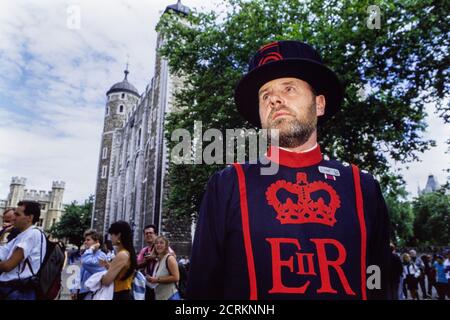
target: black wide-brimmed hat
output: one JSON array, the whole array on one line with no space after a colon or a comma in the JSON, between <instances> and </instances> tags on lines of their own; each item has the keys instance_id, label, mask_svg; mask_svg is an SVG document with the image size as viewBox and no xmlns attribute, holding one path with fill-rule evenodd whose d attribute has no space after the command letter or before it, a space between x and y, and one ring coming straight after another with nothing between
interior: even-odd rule
<instances>
[{"instance_id":1,"label":"black wide-brimmed hat","mask_svg":"<svg viewBox=\"0 0 450 320\"><path fill-rule=\"evenodd\" d=\"M330 69L324 65L320 56L315 49L305 43L297 41L276 41L268 44L260 48L250 62L248 72L239 82L235 90L235 101L238 110L244 118L254 125L260 127L259 106L258 92L263 85L268 82L275 79L289 77L297 78L305 81L315 89L317 95L324 95L326 101L325 114L318 118L319 123L322 123L333 116L339 109L343 96L343 88L336 74Z\"/></svg>"}]
</instances>

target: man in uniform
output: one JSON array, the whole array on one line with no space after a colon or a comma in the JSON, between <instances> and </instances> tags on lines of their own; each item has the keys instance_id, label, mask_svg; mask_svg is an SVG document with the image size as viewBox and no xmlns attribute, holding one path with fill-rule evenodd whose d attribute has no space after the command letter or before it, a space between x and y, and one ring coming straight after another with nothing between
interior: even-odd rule
<instances>
[{"instance_id":1,"label":"man in uniform","mask_svg":"<svg viewBox=\"0 0 450 320\"><path fill-rule=\"evenodd\" d=\"M209 180L201 207L193 247L188 287L188 298L195 299L383 299L387 297L388 263L390 257L389 242L389 218L379 184L370 174L361 172L356 166L325 160L317 143L317 126L331 118L338 110L343 97L343 90L336 74L323 64L319 54L309 45L296 41L279 41L262 46L251 60L248 73L240 81L235 92L235 101L240 114L251 123L263 129L277 129L279 146L270 145L265 158L280 165L275 175L262 175L261 170L266 164L234 164L215 174Z\"/></svg>"}]
</instances>

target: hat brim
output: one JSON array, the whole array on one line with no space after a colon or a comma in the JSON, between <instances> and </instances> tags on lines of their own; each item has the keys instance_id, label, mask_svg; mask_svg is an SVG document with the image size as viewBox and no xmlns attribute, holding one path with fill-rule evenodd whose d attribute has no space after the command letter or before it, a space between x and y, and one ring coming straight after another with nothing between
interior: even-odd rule
<instances>
[{"instance_id":1,"label":"hat brim","mask_svg":"<svg viewBox=\"0 0 450 320\"><path fill-rule=\"evenodd\" d=\"M286 77L293 77L303 80L311 85L317 93L325 96L326 103L324 115L318 117L319 125L330 118L340 109L340 104L343 98L343 88L336 74L329 68L317 62L307 59L286 59L267 63L255 69L244 76L239 82L235 90L235 101L238 110L245 119L257 127L261 127L259 112L259 101L258 94L261 87L266 83L273 80Z\"/></svg>"}]
</instances>

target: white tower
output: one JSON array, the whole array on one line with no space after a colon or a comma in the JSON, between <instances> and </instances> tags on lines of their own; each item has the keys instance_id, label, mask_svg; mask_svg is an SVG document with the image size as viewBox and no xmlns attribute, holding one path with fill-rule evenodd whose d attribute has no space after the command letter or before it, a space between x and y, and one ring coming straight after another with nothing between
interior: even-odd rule
<instances>
[{"instance_id":1,"label":"white tower","mask_svg":"<svg viewBox=\"0 0 450 320\"><path fill-rule=\"evenodd\" d=\"M105 114L104 126L102 134L102 139L99 157L99 161L96 188L96 195L92 218L91 226L100 232L105 233L107 227L105 224L107 216L106 215L107 207L106 207L112 160L111 156L112 152L114 132L123 127L125 123L139 99L139 95L138 91L127 79L129 72L127 67L123 81L114 84L106 93L107 99Z\"/></svg>"}]
</instances>

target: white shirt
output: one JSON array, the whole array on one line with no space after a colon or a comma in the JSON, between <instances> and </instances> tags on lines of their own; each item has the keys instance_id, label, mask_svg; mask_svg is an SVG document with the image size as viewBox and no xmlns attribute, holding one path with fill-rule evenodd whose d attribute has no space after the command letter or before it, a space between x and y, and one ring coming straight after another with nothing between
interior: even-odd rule
<instances>
[{"instance_id":1,"label":"white shirt","mask_svg":"<svg viewBox=\"0 0 450 320\"><path fill-rule=\"evenodd\" d=\"M449 281L450 279L450 271L448 271L448 268L450 268L450 260L448 259L447 258L444 262L444 269L446 272L446 277Z\"/></svg>"},{"instance_id":2,"label":"white shirt","mask_svg":"<svg viewBox=\"0 0 450 320\"><path fill-rule=\"evenodd\" d=\"M114 291L114 282L107 286L102 285L101 282L102 277L108 272L106 271L103 271L95 273L87 279L85 283L85 287L92 292L96 293L92 296L92 300L111 300L113 299Z\"/></svg>"},{"instance_id":3,"label":"white shirt","mask_svg":"<svg viewBox=\"0 0 450 320\"><path fill-rule=\"evenodd\" d=\"M411 263L407 265L403 265L403 278L406 278L408 274L409 275L413 275L416 279L417 278L420 276L420 270L412 261Z\"/></svg>"},{"instance_id":4,"label":"white shirt","mask_svg":"<svg viewBox=\"0 0 450 320\"><path fill-rule=\"evenodd\" d=\"M29 228L17 235L17 237L5 245L0 247L0 260L4 261L10 258L16 248L23 248L24 260L19 263L15 268L8 272L1 273L0 278L0 282L3 282L18 279L25 279L33 276L28 264L26 266L22 273L20 273L24 266L25 260L28 258L35 274L39 271L41 263L45 257L46 249L46 245L45 236L37 229L33 226L30 226ZM41 254L41 243L42 245L42 257Z\"/></svg>"}]
</instances>

